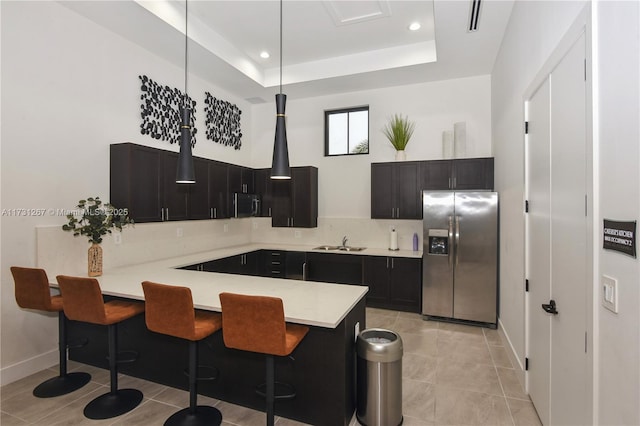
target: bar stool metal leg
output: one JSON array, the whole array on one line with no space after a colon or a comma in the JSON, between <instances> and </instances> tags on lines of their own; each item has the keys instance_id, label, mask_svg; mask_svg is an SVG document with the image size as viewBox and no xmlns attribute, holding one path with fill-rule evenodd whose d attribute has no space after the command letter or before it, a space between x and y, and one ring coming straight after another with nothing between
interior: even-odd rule
<instances>
[{"instance_id":1,"label":"bar stool metal leg","mask_svg":"<svg viewBox=\"0 0 640 426\"><path fill-rule=\"evenodd\" d=\"M84 415L90 419L106 419L119 416L132 410L142 402L143 393L136 389L118 389L117 370L118 357L117 338L117 323L108 325L108 336L110 379L110 392L97 397L85 406Z\"/></svg>"},{"instance_id":2,"label":"bar stool metal leg","mask_svg":"<svg viewBox=\"0 0 640 426\"><path fill-rule=\"evenodd\" d=\"M214 407L197 405L197 394L198 350L197 341L189 341L189 380L190 406L175 413L166 420L163 426L201 426L220 425L222 422L222 415L220 411Z\"/></svg>"},{"instance_id":3,"label":"bar stool metal leg","mask_svg":"<svg viewBox=\"0 0 640 426\"><path fill-rule=\"evenodd\" d=\"M38 385L33 391L33 395L39 398L46 398L64 395L72 392L82 387L91 380L91 374L80 372L67 373L67 347L66 324L66 319L63 311L58 311L58 318L59 340L59 375L48 380Z\"/></svg>"}]
</instances>

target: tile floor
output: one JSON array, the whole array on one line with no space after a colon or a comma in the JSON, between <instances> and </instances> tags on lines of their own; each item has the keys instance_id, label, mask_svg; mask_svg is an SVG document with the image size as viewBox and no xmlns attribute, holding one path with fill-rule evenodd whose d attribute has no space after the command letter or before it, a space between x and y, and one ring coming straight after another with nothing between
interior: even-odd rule
<instances>
[{"instance_id":1,"label":"tile floor","mask_svg":"<svg viewBox=\"0 0 640 426\"><path fill-rule=\"evenodd\" d=\"M367 328L380 327L396 331L402 336L404 346L403 369L403 402L404 426L439 425L541 425L527 394L523 392L497 331L462 325L424 321L416 314L367 308ZM74 393L51 399L37 399L31 393L33 388L42 381L56 374L57 366L0 388L1 426L36 425L48 426L59 425L160 425L174 412L188 405L188 393L151 382L124 376L119 381L120 386L140 389L145 397L142 404L130 413L114 419L95 421L84 418L82 412L85 405L96 396L108 390L109 382L108 371L71 362L70 366L92 374L92 382ZM205 405L215 405L223 414L223 425L256 426L265 424L263 413L199 395L198 403ZM280 418L275 421L277 426L300 426L299 422ZM352 425L359 424L353 419Z\"/></svg>"}]
</instances>

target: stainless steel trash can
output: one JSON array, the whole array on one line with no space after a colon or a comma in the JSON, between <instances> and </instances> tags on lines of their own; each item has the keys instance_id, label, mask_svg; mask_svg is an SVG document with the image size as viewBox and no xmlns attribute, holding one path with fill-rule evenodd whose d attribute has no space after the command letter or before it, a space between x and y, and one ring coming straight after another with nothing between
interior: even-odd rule
<instances>
[{"instance_id":1,"label":"stainless steel trash can","mask_svg":"<svg viewBox=\"0 0 640 426\"><path fill-rule=\"evenodd\" d=\"M363 331L358 335L356 344L357 356L357 418L360 423L367 426L396 426L401 424L403 420L402 409L402 365L403 347L401 337L396 333L389 330L372 328Z\"/></svg>"}]
</instances>

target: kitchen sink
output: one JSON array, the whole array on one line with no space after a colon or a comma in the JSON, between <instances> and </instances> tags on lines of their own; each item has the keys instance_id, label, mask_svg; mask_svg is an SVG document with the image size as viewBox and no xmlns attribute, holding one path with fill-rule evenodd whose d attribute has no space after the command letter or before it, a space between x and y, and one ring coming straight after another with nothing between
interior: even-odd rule
<instances>
[{"instance_id":1,"label":"kitchen sink","mask_svg":"<svg viewBox=\"0 0 640 426\"><path fill-rule=\"evenodd\" d=\"M323 251L338 250L339 248L339 246L335 246L323 245L324 246L319 246L314 248L313 250L325 250Z\"/></svg>"},{"instance_id":2,"label":"kitchen sink","mask_svg":"<svg viewBox=\"0 0 640 426\"><path fill-rule=\"evenodd\" d=\"M361 251L365 249L365 247L340 246L336 246L322 245L324 246L319 246L314 248L313 250L318 250L331 251L335 250L346 251Z\"/></svg>"}]
</instances>

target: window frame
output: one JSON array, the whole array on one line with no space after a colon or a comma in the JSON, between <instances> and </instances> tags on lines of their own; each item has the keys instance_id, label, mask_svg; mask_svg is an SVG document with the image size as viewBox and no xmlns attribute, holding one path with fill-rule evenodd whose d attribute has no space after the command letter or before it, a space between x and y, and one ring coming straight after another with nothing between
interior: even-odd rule
<instances>
[{"instance_id":1,"label":"window frame","mask_svg":"<svg viewBox=\"0 0 640 426\"><path fill-rule=\"evenodd\" d=\"M349 152L338 154L329 154L329 116L337 114L347 114L347 148L349 145L349 113L365 111L367 112L367 141L370 142L370 122L369 105L364 105L360 106L326 110L324 110L324 146L324 156L327 157L350 156L357 155L368 155L370 152L370 143L368 143L367 153L353 153Z\"/></svg>"}]
</instances>

